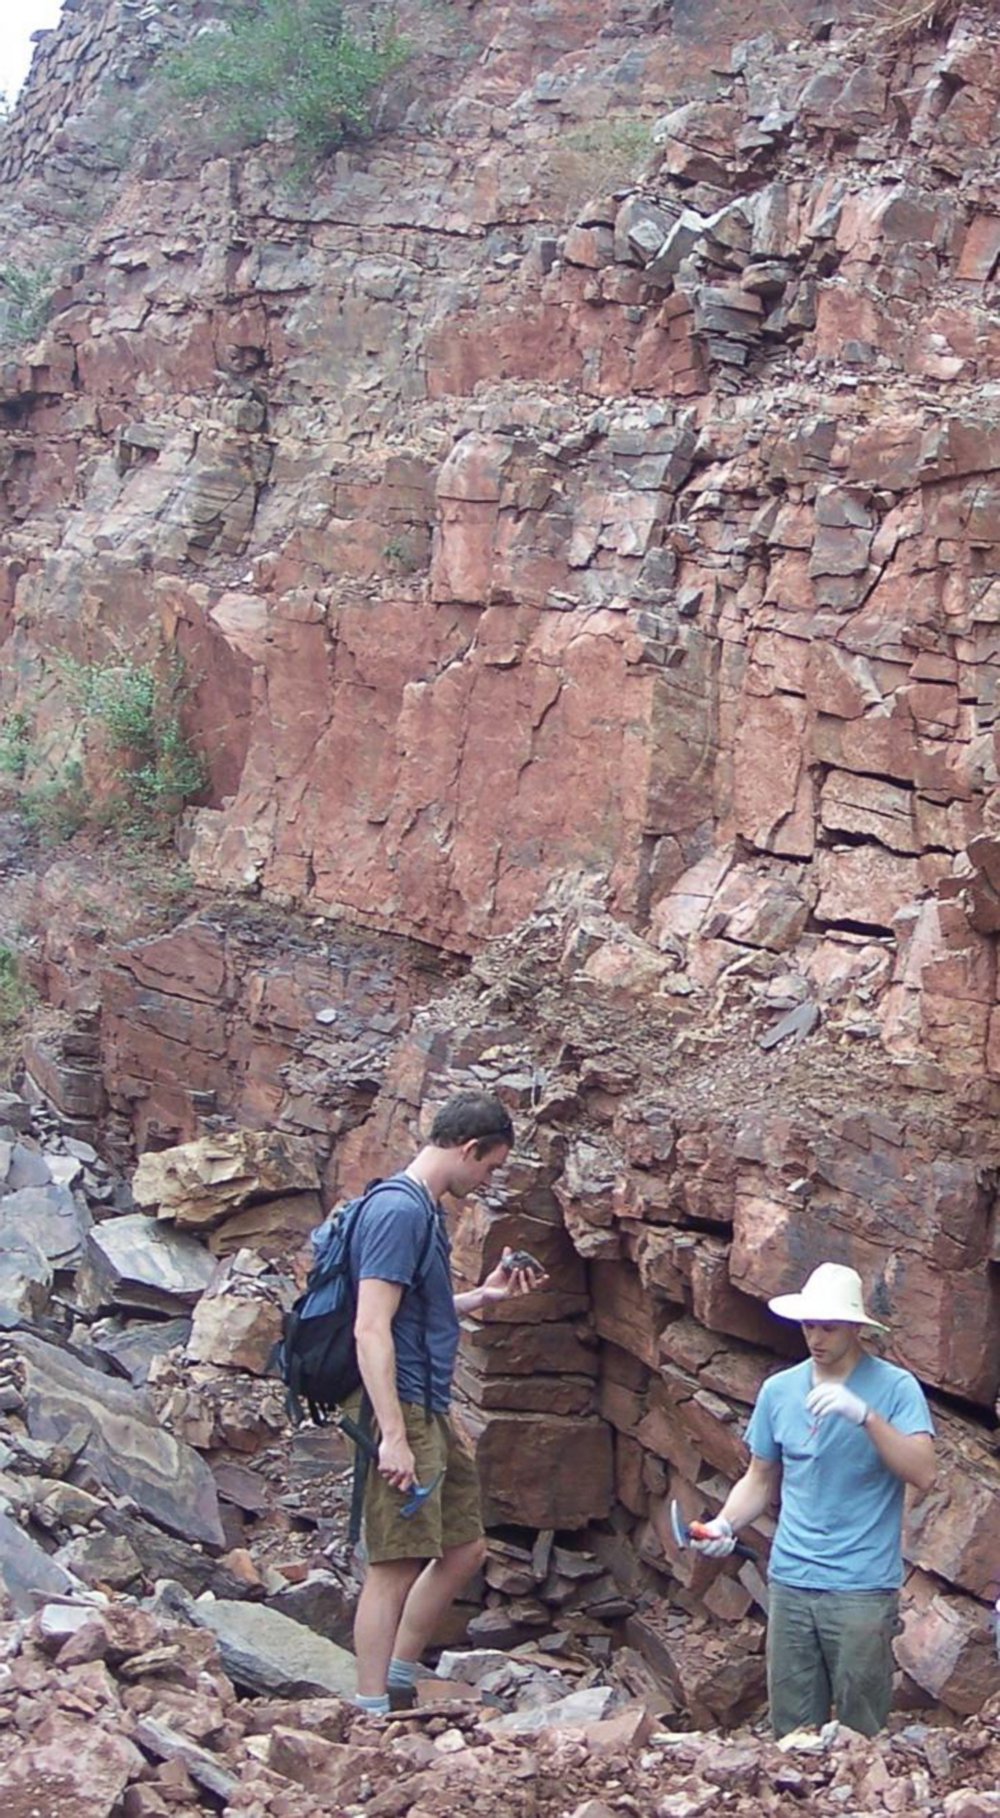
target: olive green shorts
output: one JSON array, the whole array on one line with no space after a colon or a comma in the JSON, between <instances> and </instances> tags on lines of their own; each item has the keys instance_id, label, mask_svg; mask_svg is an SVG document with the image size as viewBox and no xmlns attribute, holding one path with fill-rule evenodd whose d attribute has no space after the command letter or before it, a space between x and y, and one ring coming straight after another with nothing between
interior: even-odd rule
<instances>
[{"instance_id":1,"label":"olive green shorts","mask_svg":"<svg viewBox=\"0 0 1000 1818\"><path fill-rule=\"evenodd\" d=\"M894 1663L892 1640L901 1631L897 1591L832 1592L795 1588L770 1580L767 1645L768 1683L772 1727L777 1738L799 1728L821 1728L835 1711L840 1722L864 1735L873 1736L885 1727L891 1704Z\"/></svg>"},{"instance_id":2,"label":"olive green shorts","mask_svg":"<svg viewBox=\"0 0 1000 1818\"><path fill-rule=\"evenodd\" d=\"M418 1483L427 1484L441 1474L435 1491L411 1518L400 1513L410 1494L389 1486L372 1462L367 1475L364 1505L366 1551L371 1564L404 1558L435 1559L447 1551L483 1536L479 1479L474 1459L446 1416L427 1412L423 1405L404 1403L402 1407L407 1438L414 1455Z\"/></svg>"}]
</instances>

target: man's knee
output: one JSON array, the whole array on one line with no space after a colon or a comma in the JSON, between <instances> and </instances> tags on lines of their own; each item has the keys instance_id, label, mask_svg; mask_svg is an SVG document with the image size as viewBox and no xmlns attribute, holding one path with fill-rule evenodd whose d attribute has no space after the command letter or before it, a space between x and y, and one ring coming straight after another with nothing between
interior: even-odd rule
<instances>
[{"instance_id":1,"label":"man's knee","mask_svg":"<svg viewBox=\"0 0 1000 1818\"><path fill-rule=\"evenodd\" d=\"M422 1558L406 1557L381 1561L369 1561L365 1570L364 1586L370 1597L404 1595L420 1574L427 1562Z\"/></svg>"},{"instance_id":2,"label":"man's knee","mask_svg":"<svg viewBox=\"0 0 1000 1818\"><path fill-rule=\"evenodd\" d=\"M901 1628L898 1613L898 1597L893 1593L846 1600L842 1615L834 1689L838 1717L847 1725L871 1737L885 1727L891 1706L894 1668L892 1641Z\"/></svg>"},{"instance_id":3,"label":"man's knee","mask_svg":"<svg viewBox=\"0 0 1000 1818\"><path fill-rule=\"evenodd\" d=\"M442 1555L441 1564L455 1577L464 1580L473 1576L484 1564L487 1554L487 1543L484 1535L480 1535L468 1541L446 1549Z\"/></svg>"}]
</instances>

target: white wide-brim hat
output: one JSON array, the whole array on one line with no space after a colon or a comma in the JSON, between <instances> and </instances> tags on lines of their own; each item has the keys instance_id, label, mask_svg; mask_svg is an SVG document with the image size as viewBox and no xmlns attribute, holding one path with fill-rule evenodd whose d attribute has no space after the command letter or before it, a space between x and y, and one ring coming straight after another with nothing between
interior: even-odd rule
<instances>
[{"instance_id":1,"label":"white wide-brim hat","mask_svg":"<svg viewBox=\"0 0 1000 1818\"><path fill-rule=\"evenodd\" d=\"M780 1317L799 1322L840 1322L867 1326L886 1333L890 1328L866 1313L863 1301L862 1283L858 1272L849 1267L825 1262L814 1269L800 1293L780 1295L767 1301L770 1310Z\"/></svg>"}]
</instances>

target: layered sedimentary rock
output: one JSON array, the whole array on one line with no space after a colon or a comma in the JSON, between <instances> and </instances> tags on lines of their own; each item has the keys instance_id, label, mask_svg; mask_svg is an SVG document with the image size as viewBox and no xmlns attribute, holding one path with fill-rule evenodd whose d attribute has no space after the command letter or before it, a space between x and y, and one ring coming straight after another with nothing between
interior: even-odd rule
<instances>
[{"instance_id":1,"label":"layered sedimentary rock","mask_svg":"<svg viewBox=\"0 0 1000 1818\"><path fill-rule=\"evenodd\" d=\"M4 367L3 703L32 722L27 779L42 782L79 749L50 646L83 658L156 636L184 652L195 685L186 709L212 777L183 841L199 884L231 894L162 934L110 927L71 863L16 891L38 988L70 1018L101 1004L90 1054L39 1037L31 1077L70 1114L149 1148L241 1124L312 1137L326 1200L384 1169L417 1138L424 1108L459 1083L491 1085L512 1105L521 1139L505 1192L457 1228L456 1260L472 1280L513 1237L551 1264L552 1286L528 1318L496 1317L468 1333L460 1379L489 1469L493 1519L577 1530L615 1510L614 1573L673 1600L662 1624L636 1616L635 1641L700 1709L705 1669L679 1617L708 1610L718 1630L710 1656L735 1710L759 1694L761 1574L707 1576L664 1554L663 1497L712 1507L741 1466L744 1419L763 1378L795 1345L763 1304L826 1258L854 1264L893 1325L892 1350L941 1399L945 1471L908 1526L907 1691L970 1710L987 1682L986 1609L997 1571L994 1418L1000 1374L997 1229L1000 873L996 733L1000 436L995 20L972 6L908 37L873 27L869 8L717 6L595 3L457 10L393 89L387 136L326 165L305 194L286 184L281 152L221 157L160 121L157 146L98 166L114 205L88 222L85 252L39 341ZM42 218L58 177L30 92L5 154ZM79 164L87 127L63 109L59 157Z\"/></svg>"}]
</instances>

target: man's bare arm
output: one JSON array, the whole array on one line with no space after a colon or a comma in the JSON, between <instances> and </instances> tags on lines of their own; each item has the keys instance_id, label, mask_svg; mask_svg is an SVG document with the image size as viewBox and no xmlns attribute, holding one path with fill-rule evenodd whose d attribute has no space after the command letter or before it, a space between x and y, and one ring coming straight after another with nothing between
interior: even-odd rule
<instances>
[{"instance_id":1,"label":"man's bare arm","mask_svg":"<svg viewBox=\"0 0 1000 1818\"><path fill-rule=\"evenodd\" d=\"M359 1367L381 1434L378 1469L390 1484L403 1491L416 1482L415 1461L408 1441L396 1386L396 1358L392 1324L403 1294L402 1284L373 1279L361 1279L358 1288L355 1334Z\"/></svg>"},{"instance_id":2,"label":"man's bare arm","mask_svg":"<svg viewBox=\"0 0 1000 1818\"><path fill-rule=\"evenodd\" d=\"M734 1532L753 1523L760 1516L776 1501L781 1477L780 1460L769 1461L754 1455L746 1471L733 1487L718 1514L729 1522Z\"/></svg>"},{"instance_id":3,"label":"man's bare arm","mask_svg":"<svg viewBox=\"0 0 1000 1818\"><path fill-rule=\"evenodd\" d=\"M933 1436L929 1433L904 1434L870 1407L864 1422L864 1430L870 1438L884 1464L898 1477L921 1492L929 1490L936 1479L936 1462Z\"/></svg>"}]
</instances>

